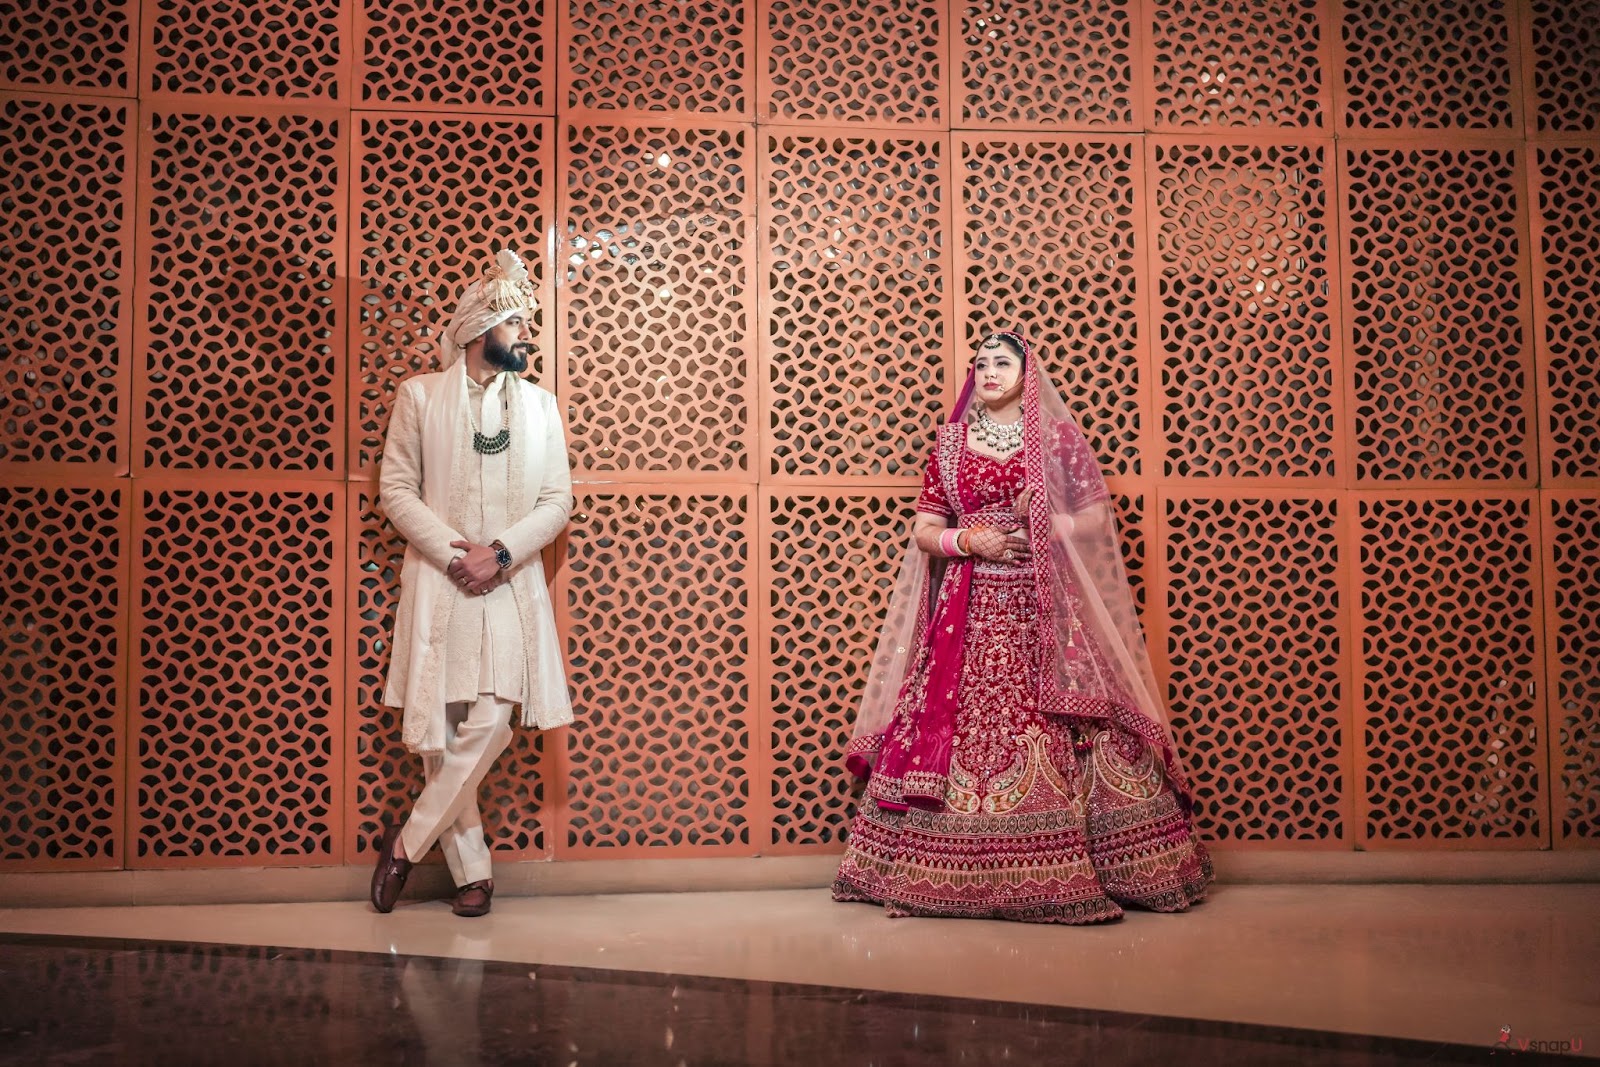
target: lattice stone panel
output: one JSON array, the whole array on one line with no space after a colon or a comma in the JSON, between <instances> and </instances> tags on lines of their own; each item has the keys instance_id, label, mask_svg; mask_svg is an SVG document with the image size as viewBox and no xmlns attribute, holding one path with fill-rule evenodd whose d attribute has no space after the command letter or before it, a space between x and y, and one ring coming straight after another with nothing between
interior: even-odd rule
<instances>
[{"instance_id":1,"label":"lattice stone panel","mask_svg":"<svg viewBox=\"0 0 1600 1067\"><path fill-rule=\"evenodd\" d=\"M764 232L770 245L765 271L768 342L766 373L770 399L767 427L768 473L781 476L856 477L915 477L945 405L944 363L947 349L944 230L948 152L941 141L915 138L808 137L790 133L766 136Z\"/></svg>"},{"instance_id":2,"label":"lattice stone panel","mask_svg":"<svg viewBox=\"0 0 1600 1067\"><path fill-rule=\"evenodd\" d=\"M1147 569L1150 539L1147 527L1150 518L1143 493L1113 492L1119 530L1121 554L1132 591L1136 612L1144 624L1147 602Z\"/></svg>"},{"instance_id":3,"label":"lattice stone panel","mask_svg":"<svg viewBox=\"0 0 1600 1067\"><path fill-rule=\"evenodd\" d=\"M963 178L958 216L962 230L962 297L967 346L957 367L963 380L970 356L982 336L996 328L1015 328L1028 335L1098 453L1105 473L1140 475L1144 353L1141 258L1135 235L1144 227L1143 162L1134 139L976 138L960 141Z\"/></svg>"},{"instance_id":4,"label":"lattice stone panel","mask_svg":"<svg viewBox=\"0 0 1600 1067\"><path fill-rule=\"evenodd\" d=\"M489 243L516 242L553 305L539 316L535 378L559 386L585 491L557 596L581 721L550 740L521 729L481 791L498 856L721 854L837 848L851 808L839 759L926 446L979 335L1000 326L1030 333L1113 478L1130 581L1167 657L1184 751L1202 783L1201 829L1222 841L1585 847L1600 839L1600 503L1600 288L1600 1L1135 0L709 0L486 0L469 13L442 0L0 1L0 442L4 706L0 706L0 865L19 870L366 862L382 817L403 817L422 779L381 696L403 547L357 476L375 469L397 382L435 365L435 333ZM1156 490L1154 479L1345 479L1412 487L1342 496L1280 489ZM132 486L61 469L157 475ZM1362 680L1362 709L1343 722L1347 679ZM63 559L63 584L38 578L36 558ZM1310 131L1201 137L1193 128ZM1339 614L1354 616L1363 644L1351 654ZM226 472L205 482L160 471Z\"/></svg>"},{"instance_id":5,"label":"lattice stone panel","mask_svg":"<svg viewBox=\"0 0 1600 1067\"><path fill-rule=\"evenodd\" d=\"M1347 205L1345 233L1358 470L1362 480L1529 480L1530 395L1527 383L1520 194L1515 150L1494 148L1440 149L1363 147L1345 150L1342 183Z\"/></svg>"},{"instance_id":6,"label":"lattice stone panel","mask_svg":"<svg viewBox=\"0 0 1600 1067\"><path fill-rule=\"evenodd\" d=\"M1326 89L1323 68L1323 0L1156 0L1147 10L1154 23L1152 58L1154 70L1153 116L1156 126L1275 126L1317 129L1325 125Z\"/></svg>"},{"instance_id":7,"label":"lattice stone panel","mask_svg":"<svg viewBox=\"0 0 1600 1067\"><path fill-rule=\"evenodd\" d=\"M647 472L741 473L750 469L748 431L754 416L750 359L754 340L750 298L752 183L749 128L671 129L571 126L565 150L565 287L560 291L565 351L561 396L567 407L571 457L579 478Z\"/></svg>"},{"instance_id":8,"label":"lattice stone panel","mask_svg":"<svg viewBox=\"0 0 1600 1067\"><path fill-rule=\"evenodd\" d=\"M959 18L963 125L1035 128L1131 127L1135 125L1132 0L959 0L951 5L952 18Z\"/></svg>"},{"instance_id":9,"label":"lattice stone panel","mask_svg":"<svg viewBox=\"0 0 1600 1067\"><path fill-rule=\"evenodd\" d=\"M130 105L0 97L0 169L7 176L0 188L0 213L8 218L0 264L0 463L116 465L127 460L122 441L127 422L126 373L131 322L128 309L129 225Z\"/></svg>"},{"instance_id":10,"label":"lattice stone panel","mask_svg":"<svg viewBox=\"0 0 1600 1067\"><path fill-rule=\"evenodd\" d=\"M138 8L134 0L0 0L0 85L34 85L54 90L124 94L130 90L130 69Z\"/></svg>"},{"instance_id":11,"label":"lattice stone panel","mask_svg":"<svg viewBox=\"0 0 1600 1067\"><path fill-rule=\"evenodd\" d=\"M146 317L139 435L145 467L335 472L343 454L334 436L342 393L343 318L338 299L347 238L342 228L346 147L342 120L333 117L161 113L152 117L143 148L147 181L141 211L141 254L150 269L139 290Z\"/></svg>"},{"instance_id":12,"label":"lattice stone panel","mask_svg":"<svg viewBox=\"0 0 1600 1067\"><path fill-rule=\"evenodd\" d=\"M1345 838L1346 661L1339 505L1335 500L1270 497L1169 499L1165 500L1169 699L1177 741L1201 798L1197 824L1206 836L1217 841L1333 842Z\"/></svg>"},{"instance_id":13,"label":"lattice stone panel","mask_svg":"<svg viewBox=\"0 0 1600 1067\"><path fill-rule=\"evenodd\" d=\"M566 653L577 723L567 731L567 811L565 851L616 853L657 848L735 850L752 844L750 544L756 522L745 496L631 491L580 494L571 527L563 579Z\"/></svg>"},{"instance_id":14,"label":"lattice stone panel","mask_svg":"<svg viewBox=\"0 0 1600 1067\"><path fill-rule=\"evenodd\" d=\"M572 0L563 34L566 47L567 108L716 113L728 117L750 112L750 74L753 63L753 43L744 0Z\"/></svg>"},{"instance_id":15,"label":"lattice stone panel","mask_svg":"<svg viewBox=\"0 0 1600 1067\"><path fill-rule=\"evenodd\" d=\"M1549 477L1568 479L1600 477L1600 145L1539 148L1537 152L1539 225L1537 229L1541 286L1542 410L1546 430L1545 471Z\"/></svg>"},{"instance_id":16,"label":"lattice stone panel","mask_svg":"<svg viewBox=\"0 0 1600 1067\"><path fill-rule=\"evenodd\" d=\"M1541 673L1531 496L1524 494L1505 498L1424 496L1410 499L1360 499L1362 680L1365 811L1364 837L1374 845L1453 841L1460 845L1529 844L1545 838L1545 718L1536 688Z\"/></svg>"},{"instance_id":17,"label":"lattice stone panel","mask_svg":"<svg viewBox=\"0 0 1600 1067\"><path fill-rule=\"evenodd\" d=\"M338 861L342 848L338 838L342 665L343 493L330 489L201 490L186 488L146 488L136 527L139 649L131 727L136 731L134 847L129 866L215 866Z\"/></svg>"},{"instance_id":18,"label":"lattice stone panel","mask_svg":"<svg viewBox=\"0 0 1600 1067\"><path fill-rule=\"evenodd\" d=\"M771 844L781 847L840 843L851 813L851 782L841 757L853 729L864 684L908 536L917 494L876 493L871 495L828 493L777 494L768 498L767 552L771 577L765 593L769 621L766 629L771 789L774 810Z\"/></svg>"},{"instance_id":19,"label":"lattice stone panel","mask_svg":"<svg viewBox=\"0 0 1600 1067\"><path fill-rule=\"evenodd\" d=\"M272 98L341 98L349 51L344 0L143 0L147 43L143 54L146 90L159 93L200 93Z\"/></svg>"},{"instance_id":20,"label":"lattice stone panel","mask_svg":"<svg viewBox=\"0 0 1600 1067\"><path fill-rule=\"evenodd\" d=\"M1559 796L1555 804L1558 838L1564 843L1600 844L1600 498L1561 494L1548 497L1547 536L1552 569L1545 579L1550 592L1550 648L1552 760L1559 768Z\"/></svg>"},{"instance_id":21,"label":"lattice stone panel","mask_svg":"<svg viewBox=\"0 0 1600 1067\"><path fill-rule=\"evenodd\" d=\"M549 124L535 120L364 116L361 124L359 281L353 315L360 324L360 377L351 447L353 469L374 469L381 456L390 411L400 383L412 374L438 369L438 335L454 314L461 291L487 268L492 250L511 246L522 256L545 302L546 253L544 243L550 200L551 146ZM533 378L541 378L550 361L547 313L542 305L534 318L535 352L529 363Z\"/></svg>"},{"instance_id":22,"label":"lattice stone panel","mask_svg":"<svg viewBox=\"0 0 1600 1067\"><path fill-rule=\"evenodd\" d=\"M0 486L0 680L5 696L0 705L0 805L6 813L0 824L0 865L35 867L112 867L121 859L121 736L125 703L123 614L126 609L124 491L119 488L61 488Z\"/></svg>"},{"instance_id":23,"label":"lattice stone panel","mask_svg":"<svg viewBox=\"0 0 1600 1067\"><path fill-rule=\"evenodd\" d=\"M546 829L544 762L548 742L544 732L514 725L514 739L487 774L480 789L480 803L485 831L492 852L501 859L540 859L550 857L550 844ZM560 746L559 737L553 743Z\"/></svg>"},{"instance_id":24,"label":"lattice stone panel","mask_svg":"<svg viewBox=\"0 0 1600 1067\"><path fill-rule=\"evenodd\" d=\"M1538 131L1589 132L1600 130L1600 32L1600 0L1529 0L1525 16L1531 27L1534 54L1533 77L1536 99L1535 126Z\"/></svg>"},{"instance_id":25,"label":"lattice stone panel","mask_svg":"<svg viewBox=\"0 0 1600 1067\"><path fill-rule=\"evenodd\" d=\"M1513 56L1515 44L1506 0L1430 0L1401 4L1380 0L1341 0L1344 98L1343 124L1350 129L1456 128L1479 129L1510 129L1515 126Z\"/></svg>"},{"instance_id":26,"label":"lattice stone panel","mask_svg":"<svg viewBox=\"0 0 1600 1067\"><path fill-rule=\"evenodd\" d=\"M1330 305L1325 147L1318 145L1196 145L1156 143L1153 148L1165 472L1170 477L1325 477L1334 475L1340 384Z\"/></svg>"},{"instance_id":27,"label":"lattice stone panel","mask_svg":"<svg viewBox=\"0 0 1600 1067\"><path fill-rule=\"evenodd\" d=\"M405 542L376 506L375 492L352 487L351 505L358 517L351 530L349 592L349 677L347 710L350 796L348 853L351 858L371 856L384 822L401 823L423 783L421 761L406 750L400 740L400 712L381 705L386 684Z\"/></svg>"},{"instance_id":28,"label":"lattice stone panel","mask_svg":"<svg viewBox=\"0 0 1600 1067\"><path fill-rule=\"evenodd\" d=\"M426 104L488 109L507 108L523 113L549 114L551 76L549 40L554 15L544 0L479 0L468 7L453 0L362 0L357 29L361 37L361 99L368 105Z\"/></svg>"},{"instance_id":29,"label":"lattice stone panel","mask_svg":"<svg viewBox=\"0 0 1600 1067\"><path fill-rule=\"evenodd\" d=\"M948 61L946 3L920 0L768 0L767 9L767 116L773 121L861 122L936 126L945 125L944 86Z\"/></svg>"}]
</instances>

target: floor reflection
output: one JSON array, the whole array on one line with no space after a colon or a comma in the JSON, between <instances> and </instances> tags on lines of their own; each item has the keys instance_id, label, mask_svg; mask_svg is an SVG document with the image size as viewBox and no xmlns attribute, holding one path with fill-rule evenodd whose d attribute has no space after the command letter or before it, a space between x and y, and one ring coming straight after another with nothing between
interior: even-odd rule
<instances>
[{"instance_id":1,"label":"floor reflection","mask_svg":"<svg viewBox=\"0 0 1600 1067\"><path fill-rule=\"evenodd\" d=\"M743 1064L1056 1064L1381 1065L1497 1062L1490 1049L1162 1017L775 983L432 957L0 934L0 1063L251 1064L259 1063L480 1065Z\"/></svg>"},{"instance_id":2,"label":"floor reflection","mask_svg":"<svg viewBox=\"0 0 1600 1067\"><path fill-rule=\"evenodd\" d=\"M421 1044L422 1062L430 1067L481 1067L483 1061L480 1036L481 998L485 965L482 960L414 957L405 960L400 979L402 1001L414 1025L416 1035Z\"/></svg>"}]
</instances>

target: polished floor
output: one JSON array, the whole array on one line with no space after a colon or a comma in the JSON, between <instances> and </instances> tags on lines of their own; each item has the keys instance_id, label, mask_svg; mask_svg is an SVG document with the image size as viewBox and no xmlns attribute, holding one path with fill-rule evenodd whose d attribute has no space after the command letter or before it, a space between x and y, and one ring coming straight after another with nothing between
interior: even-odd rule
<instances>
[{"instance_id":1,"label":"polished floor","mask_svg":"<svg viewBox=\"0 0 1600 1067\"><path fill-rule=\"evenodd\" d=\"M871 906L833 904L822 890L500 899L487 919L458 920L441 901L408 902L386 917L358 903L0 910L0 1063L395 1063L726 1064L1071 1063L1366 1064L1503 1062L1570 1062L1600 1046L1600 885L1224 886L1189 915L1132 914L1116 925L1068 929L979 921L888 919Z\"/></svg>"}]
</instances>

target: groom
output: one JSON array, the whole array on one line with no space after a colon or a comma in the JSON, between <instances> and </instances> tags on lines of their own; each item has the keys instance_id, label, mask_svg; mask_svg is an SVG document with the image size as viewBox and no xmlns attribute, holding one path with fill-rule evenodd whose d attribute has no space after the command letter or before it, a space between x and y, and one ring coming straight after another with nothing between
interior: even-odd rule
<instances>
[{"instance_id":1,"label":"groom","mask_svg":"<svg viewBox=\"0 0 1600 1067\"><path fill-rule=\"evenodd\" d=\"M380 477L380 503L407 544L384 704L403 709L402 741L423 760L426 784L403 825L384 827L371 886L371 901L378 912L391 912L414 863L438 841L457 886L454 914L470 917L489 913L493 889L491 862L478 808L478 785L512 738L510 720L517 704L523 727L546 729L571 723L572 712L540 553L564 528L572 505L570 469L555 396L518 376L526 370L536 301L526 267L513 251L503 250L461 294L452 320L441 336L443 370L413 376L401 384L389 426Z\"/></svg>"}]
</instances>

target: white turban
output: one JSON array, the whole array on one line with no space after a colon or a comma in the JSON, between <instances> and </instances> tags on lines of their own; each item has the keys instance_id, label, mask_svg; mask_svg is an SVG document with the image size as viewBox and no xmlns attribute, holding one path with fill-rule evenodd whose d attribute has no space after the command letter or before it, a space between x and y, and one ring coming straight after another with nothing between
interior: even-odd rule
<instances>
[{"instance_id":1,"label":"white turban","mask_svg":"<svg viewBox=\"0 0 1600 1067\"><path fill-rule=\"evenodd\" d=\"M531 317L537 306L533 286L526 265L515 252L505 249L497 253L495 261L479 279L469 284L462 292L452 319L441 335L441 368L448 368L460 358L466 345L515 314L521 313Z\"/></svg>"}]
</instances>

